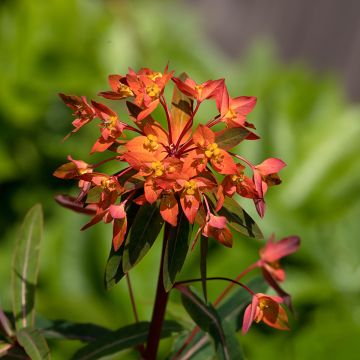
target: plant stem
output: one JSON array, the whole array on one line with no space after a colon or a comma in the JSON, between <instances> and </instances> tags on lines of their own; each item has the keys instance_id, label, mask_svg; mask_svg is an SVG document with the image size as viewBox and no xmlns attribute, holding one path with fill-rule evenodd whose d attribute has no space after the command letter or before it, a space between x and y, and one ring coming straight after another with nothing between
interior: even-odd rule
<instances>
[{"instance_id":1,"label":"plant stem","mask_svg":"<svg viewBox=\"0 0 360 360\"><path fill-rule=\"evenodd\" d=\"M152 319L150 325L147 343L147 347L144 356L145 360L156 360L156 357L160 340L162 327L164 319L166 307L168 299L168 294L164 288L163 279L163 272L165 252L166 246L170 232L170 228L167 223L165 226L161 258L156 295L155 301L153 309Z\"/></svg>"}]
</instances>

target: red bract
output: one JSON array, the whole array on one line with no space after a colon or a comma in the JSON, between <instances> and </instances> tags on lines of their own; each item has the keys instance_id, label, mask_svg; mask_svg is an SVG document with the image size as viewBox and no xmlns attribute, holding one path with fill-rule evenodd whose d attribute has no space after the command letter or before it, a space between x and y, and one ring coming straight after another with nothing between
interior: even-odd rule
<instances>
[{"instance_id":1,"label":"red bract","mask_svg":"<svg viewBox=\"0 0 360 360\"><path fill-rule=\"evenodd\" d=\"M188 78L184 81L177 77L173 77L172 79L180 91L185 94L185 95L198 101L199 103L205 100L210 98L214 98L224 85L224 79L215 80L210 80L205 82L201 84L197 84L192 78Z\"/></svg>"},{"instance_id":2,"label":"red bract","mask_svg":"<svg viewBox=\"0 0 360 360\"><path fill-rule=\"evenodd\" d=\"M288 317L285 310L279 305L284 301L279 297L266 295L261 293L253 295L251 304L249 304L245 310L242 329L243 334L246 334L254 321L258 323L262 321L269 326L281 330L289 330L288 321Z\"/></svg>"},{"instance_id":3,"label":"red bract","mask_svg":"<svg viewBox=\"0 0 360 360\"><path fill-rule=\"evenodd\" d=\"M72 95L67 95L60 93L59 95L66 105L73 110L74 110L73 115L77 118L71 124L76 128L70 132L65 138L66 139L73 133L77 132L80 128L91 121L95 116L95 111L88 103L85 96L80 97Z\"/></svg>"},{"instance_id":4,"label":"red bract","mask_svg":"<svg viewBox=\"0 0 360 360\"><path fill-rule=\"evenodd\" d=\"M280 259L297 251L300 245L300 238L296 236L287 237L275 242L275 237L276 236L272 235L265 246L260 249L260 261L259 263L263 270L267 272L277 281L285 281L285 274L284 270L280 266Z\"/></svg>"}]
</instances>

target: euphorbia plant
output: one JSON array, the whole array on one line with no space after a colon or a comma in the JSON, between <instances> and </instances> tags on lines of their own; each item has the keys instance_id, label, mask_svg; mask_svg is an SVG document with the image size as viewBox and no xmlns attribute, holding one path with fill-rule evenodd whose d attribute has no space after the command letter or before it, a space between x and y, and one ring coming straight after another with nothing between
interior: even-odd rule
<instances>
[{"instance_id":1,"label":"euphorbia plant","mask_svg":"<svg viewBox=\"0 0 360 360\"><path fill-rule=\"evenodd\" d=\"M234 341L229 340L237 328L230 328L219 312L219 304L234 286L239 286L250 294L240 301L243 310L250 301L244 313L243 332L247 333L252 322L262 320L268 325L278 329L288 329L288 317L281 303L290 304L290 297L279 285L285 274L279 263L279 259L296 251L299 245L298 237L289 237L275 242L273 235L260 253L260 260L242 270L234 280L221 277L208 278L206 274L207 242L210 238L227 247L233 246L233 232L249 237L261 239L262 234L255 222L233 198L236 193L243 198L251 199L260 217L265 215L265 194L270 186L280 184L278 173L286 164L278 158L269 158L256 165L233 151L243 141L260 139L254 132L255 126L247 121L246 115L254 109L256 98L252 96L230 97L224 79L212 80L199 84L184 73L177 77L166 67L162 73L143 68L136 72L132 69L125 75L109 75L110 90L99 93L103 98L114 101L125 101L128 112L126 119L103 103L77 96L60 94L62 99L74 112L73 133L96 119L100 122L100 135L90 152L111 153L106 159L94 164L68 157L69 162L59 167L53 174L60 178L78 180L80 190L77 197L61 195L56 198L60 204L73 210L91 215L91 220L82 227L83 230L101 221L112 223L113 231L111 249L105 272L105 287L110 288L126 276L128 281L132 303L136 314L135 302L131 290L129 272L145 255L163 229L163 240L156 296L146 343L139 343L138 350L144 359L156 359L169 294L172 289L180 291L185 309L198 326L181 343L180 339L171 358L187 357L199 349L192 345L195 338L205 331L213 338L218 356L227 359L239 358L240 350ZM197 246L199 240L201 278L176 281L189 251ZM261 268L266 282L277 292L279 296L266 295L240 282L242 276L257 268ZM223 280L230 283L212 304L207 298L206 283L211 280ZM204 101L214 101L218 112L211 118L197 118L198 110ZM111 174L101 172L101 166L108 162L114 162L119 170ZM196 294L188 285L198 280L202 283L203 297ZM153 116L154 109L163 108L165 126ZM165 90L172 82L174 87L171 102L165 97Z\"/></svg>"}]
</instances>

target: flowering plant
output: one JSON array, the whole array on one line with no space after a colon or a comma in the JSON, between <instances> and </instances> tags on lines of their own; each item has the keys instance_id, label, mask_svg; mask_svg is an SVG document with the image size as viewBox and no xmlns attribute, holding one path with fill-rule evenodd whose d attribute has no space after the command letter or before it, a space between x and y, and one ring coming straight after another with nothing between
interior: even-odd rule
<instances>
[{"instance_id":1,"label":"flowering plant","mask_svg":"<svg viewBox=\"0 0 360 360\"><path fill-rule=\"evenodd\" d=\"M281 183L278 173L286 164L278 158L269 158L257 165L234 152L234 148L245 140L256 140L260 137L254 133L255 126L246 120L256 104L256 97L241 96L233 98L229 95L224 79L212 80L199 84L184 73L177 77L166 67L162 73L143 68L136 72L130 68L126 75L109 75L110 90L98 93L101 97L114 101L126 101L129 120L125 120L105 104L77 96L60 94L61 98L74 113L74 128L68 136L96 119L100 121L100 135L90 152L111 152L111 156L95 164L67 157L69 161L54 172L55 177L78 180L79 192L77 198L61 194L55 198L62 206L91 215L90 221L83 226L83 230L102 221L112 224L113 232L110 254L105 271L105 285L108 290L126 275L131 293L129 272L146 254L163 229L163 247L160 263L160 270L152 319L147 329L147 340L136 343L141 357L155 360L160 339L164 331L164 318L169 292L173 289L180 291L184 307L197 326L177 347L171 358L186 358L201 348L196 338L207 332L214 341L218 357L228 359L240 358L240 350L237 343L230 340L237 328L229 328L229 319L222 319L218 305L236 283L250 295L242 301L239 312L245 308L242 330L245 334L253 322L262 321L269 326L283 330L288 329L288 318L283 303L291 309L290 296L278 284L286 278L279 262L280 258L295 252L299 245L299 237L291 236L276 242L273 235L260 252L260 259L241 272L234 280L220 277L208 278L206 272L207 243L210 238L227 247L233 246L233 232L252 238L263 239L262 233L255 222L234 199L235 193L252 201L260 217L264 216L266 207L264 198L268 188ZM176 282L190 248L194 249L200 241L200 278ZM278 296L265 295L238 281L255 268L260 268L267 283L276 291ZM229 283L212 306L207 298L207 282L211 280L225 280ZM203 101L214 101L217 111L215 116L196 125L198 111ZM117 171L111 174L99 171L100 167L109 162L116 164ZM196 294L189 284L201 280L203 296ZM172 80L174 86L171 105L166 98L165 90ZM160 107L164 110L164 124L153 116L155 110ZM82 349L84 354L97 346L90 343L90 350ZM135 301L131 295L135 315L137 321Z\"/></svg>"}]
</instances>

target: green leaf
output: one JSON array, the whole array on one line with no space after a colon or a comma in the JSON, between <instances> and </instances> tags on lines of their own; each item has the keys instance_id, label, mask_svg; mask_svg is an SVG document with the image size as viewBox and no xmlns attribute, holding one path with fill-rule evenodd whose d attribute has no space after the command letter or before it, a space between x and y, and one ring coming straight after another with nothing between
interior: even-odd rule
<instances>
[{"instance_id":1,"label":"green leaf","mask_svg":"<svg viewBox=\"0 0 360 360\"><path fill-rule=\"evenodd\" d=\"M123 271L126 273L142 259L151 247L156 239L162 227L164 221L161 216L158 206L155 202L154 204L146 204L141 206L134 220L134 222L126 239L123 257Z\"/></svg>"},{"instance_id":2,"label":"green leaf","mask_svg":"<svg viewBox=\"0 0 360 360\"><path fill-rule=\"evenodd\" d=\"M150 323L148 322L140 322L138 323L126 326L114 331L99 339L90 343L76 352L71 359L76 360L95 360L100 359L105 356L115 354L119 351L137 346L146 342ZM183 328L176 321L165 321L162 328L161 338L170 337L174 333L180 332Z\"/></svg>"},{"instance_id":3,"label":"green leaf","mask_svg":"<svg viewBox=\"0 0 360 360\"><path fill-rule=\"evenodd\" d=\"M165 251L164 266L163 270L164 286L167 292L171 289L176 279L177 274L180 272L186 258L189 246L189 235L191 235L191 227L183 211L181 211L178 217L178 223L176 227L171 227L170 232Z\"/></svg>"},{"instance_id":4,"label":"green leaf","mask_svg":"<svg viewBox=\"0 0 360 360\"><path fill-rule=\"evenodd\" d=\"M210 304L206 304L195 294L187 287L183 286L178 286L177 288L181 293L182 302L189 315L202 330L210 334L214 341L217 355L219 359L229 360L242 358L240 347L236 340L234 331L225 323L226 329L223 326L223 322L214 307Z\"/></svg>"},{"instance_id":5,"label":"green leaf","mask_svg":"<svg viewBox=\"0 0 360 360\"><path fill-rule=\"evenodd\" d=\"M62 320L50 320L42 318L36 316L36 327L40 329L45 338L50 339L67 340L79 340L85 342L89 342L105 336L111 332L111 330L95 324L89 323L74 323Z\"/></svg>"},{"instance_id":6,"label":"green leaf","mask_svg":"<svg viewBox=\"0 0 360 360\"><path fill-rule=\"evenodd\" d=\"M43 218L41 205L38 204L29 210L24 220L17 239L16 246L13 257L12 282L13 314L14 314L16 329L20 329L26 327L30 327L34 325L34 315L35 289L37 282L39 266L39 258L40 246L43 235Z\"/></svg>"},{"instance_id":7,"label":"green leaf","mask_svg":"<svg viewBox=\"0 0 360 360\"><path fill-rule=\"evenodd\" d=\"M31 360L46 360L51 359L50 352L47 344L45 339L40 330L32 328L23 328L16 333L17 339L19 343L24 349L26 353L30 356Z\"/></svg>"},{"instance_id":8,"label":"green leaf","mask_svg":"<svg viewBox=\"0 0 360 360\"><path fill-rule=\"evenodd\" d=\"M225 197L223 206L217 213L222 216L226 217L230 226L237 231L243 235L254 238L259 239L264 239L263 235L260 229L253 219L250 216L233 198ZM209 194L209 198L215 208L216 205L216 200L213 194Z\"/></svg>"},{"instance_id":9,"label":"green leaf","mask_svg":"<svg viewBox=\"0 0 360 360\"><path fill-rule=\"evenodd\" d=\"M207 264L206 260L208 248L208 237L201 235L200 244L200 270L202 286L202 289L205 302L207 303Z\"/></svg>"},{"instance_id":10,"label":"green leaf","mask_svg":"<svg viewBox=\"0 0 360 360\"><path fill-rule=\"evenodd\" d=\"M246 128L240 127L236 127L232 128L228 128L215 133L216 140L215 140L219 147L225 150L227 150L231 149L236 146L246 138L250 133Z\"/></svg>"},{"instance_id":11,"label":"green leaf","mask_svg":"<svg viewBox=\"0 0 360 360\"><path fill-rule=\"evenodd\" d=\"M123 256L125 245L125 241L120 248L116 251L115 251L112 243L111 248L105 269L104 278L104 283L106 290L109 290L119 282L125 274L123 270ZM139 209L139 206L133 202L130 202L126 207L127 218L128 222L127 235L126 233L125 238L126 238L133 223L137 213Z\"/></svg>"}]
</instances>

